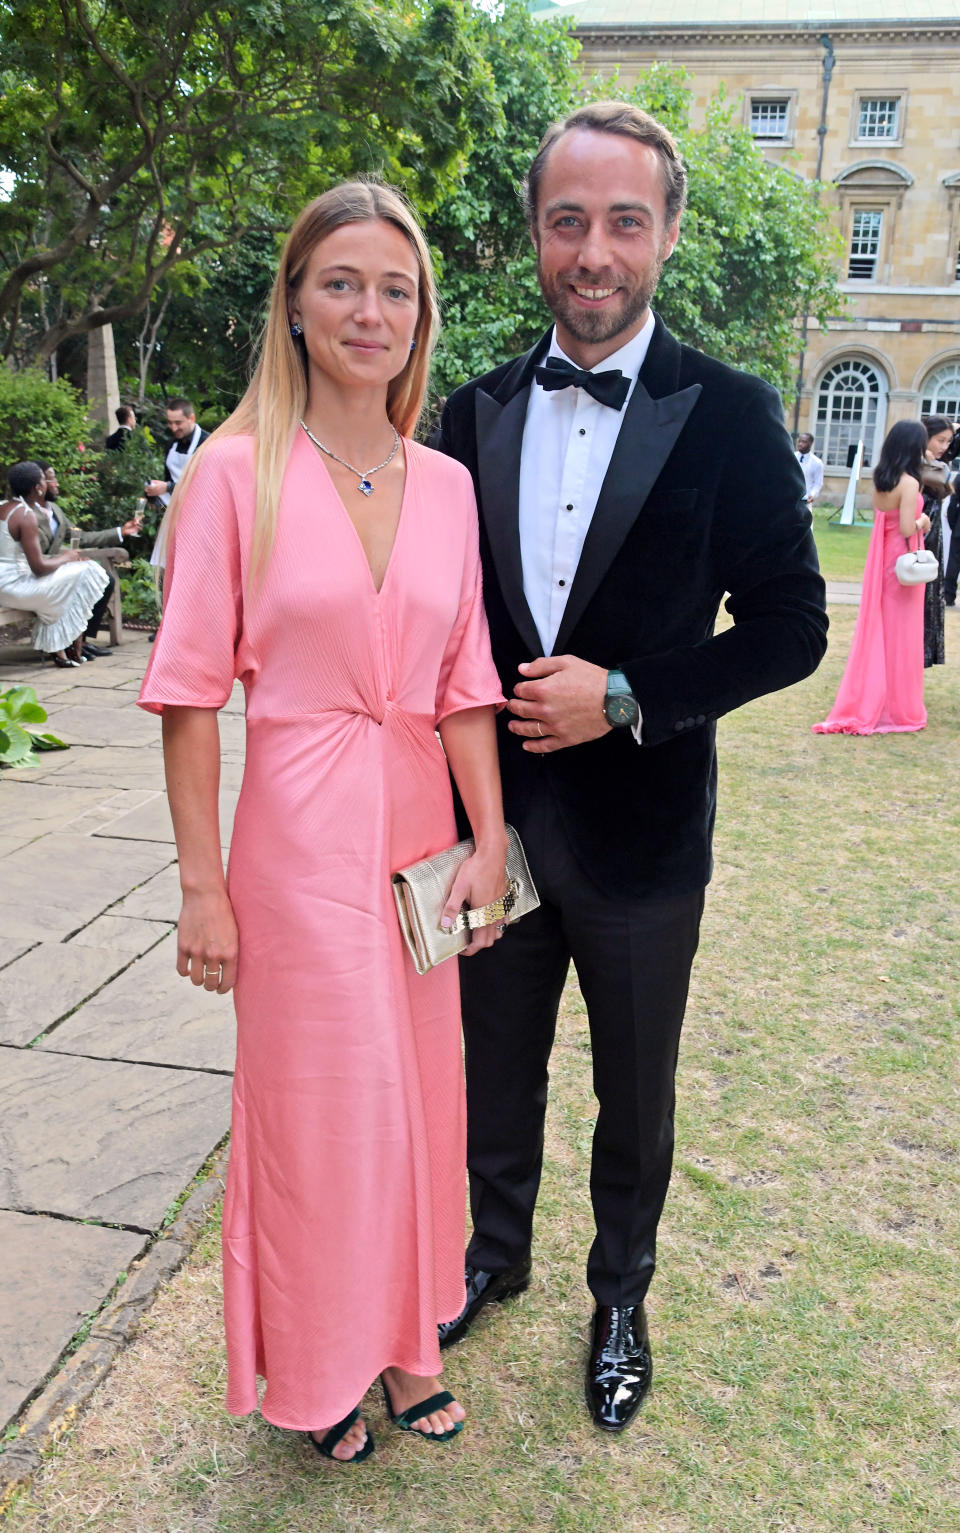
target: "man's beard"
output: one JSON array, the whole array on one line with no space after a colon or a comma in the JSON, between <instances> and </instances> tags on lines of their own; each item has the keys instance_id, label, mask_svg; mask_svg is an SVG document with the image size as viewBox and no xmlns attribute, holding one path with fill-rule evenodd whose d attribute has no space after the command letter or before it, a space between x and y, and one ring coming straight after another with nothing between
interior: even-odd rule
<instances>
[{"instance_id":1,"label":"man's beard","mask_svg":"<svg viewBox=\"0 0 960 1533\"><path fill-rule=\"evenodd\" d=\"M546 279L538 261L538 279L544 299L554 316L576 340L589 344L604 343L631 328L641 317L653 299L665 259L659 252L654 267L631 286L624 281L602 280L588 273L568 272L556 278ZM619 289L619 303L603 310L590 311L579 307L569 291L571 281L578 286L594 288L615 287Z\"/></svg>"}]
</instances>

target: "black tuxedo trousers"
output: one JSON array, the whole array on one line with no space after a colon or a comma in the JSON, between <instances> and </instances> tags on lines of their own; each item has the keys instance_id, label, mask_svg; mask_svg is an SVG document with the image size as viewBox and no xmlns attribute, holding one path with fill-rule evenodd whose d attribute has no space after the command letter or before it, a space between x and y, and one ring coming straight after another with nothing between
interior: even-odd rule
<instances>
[{"instance_id":1,"label":"black tuxedo trousers","mask_svg":"<svg viewBox=\"0 0 960 1533\"><path fill-rule=\"evenodd\" d=\"M697 948L703 891L663 897L625 898L606 894L576 860L546 779L531 798L518 828L541 901L540 908L515 925L494 946L460 962L467 1078L468 1156L473 1233L467 1260L486 1271L501 1271L519 1261L530 1248L542 1163L549 1062L561 995L572 958L588 1013L597 1104L590 1185L596 1230L587 1265L588 1284L598 1305L633 1305L643 1301L655 1269L657 1226L667 1192L673 1156L674 1078L691 965Z\"/></svg>"}]
</instances>

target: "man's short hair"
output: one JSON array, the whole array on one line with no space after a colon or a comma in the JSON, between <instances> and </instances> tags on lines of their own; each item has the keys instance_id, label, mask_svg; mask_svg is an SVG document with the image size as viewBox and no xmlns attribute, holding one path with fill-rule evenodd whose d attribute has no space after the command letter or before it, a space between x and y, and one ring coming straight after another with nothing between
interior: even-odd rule
<instances>
[{"instance_id":1,"label":"man's short hair","mask_svg":"<svg viewBox=\"0 0 960 1533\"><path fill-rule=\"evenodd\" d=\"M133 416L133 410L130 406L122 405L116 408L115 415L117 421L119 425L124 425L128 423Z\"/></svg>"},{"instance_id":2,"label":"man's short hair","mask_svg":"<svg viewBox=\"0 0 960 1533\"><path fill-rule=\"evenodd\" d=\"M676 141L668 130L654 118L636 106L620 101L606 100L583 105L547 129L523 184L524 207L529 223L536 225L539 187L548 154L555 142L569 131L580 129L626 136L651 147L658 154L665 200L666 221L669 226L678 218L686 203L687 175Z\"/></svg>"},{"instance_id":3,"label":"man's short hair","mask_svg":"<svg viewBox=\"0 0 960 1533\"><path fill-rule=\"evenodd\" d=\"M7 474L8 482L11 493L19 497L25 497L37 487L45 478L45 470L40 464L32 460L26 460L13 465Z\"/></svg>"},{"instance_id":4,"label":"man's short hair","mask_svg":"<svg viewBox=\"0 0 960 1533\"><path fill-rule=\"evenodd\" d=\"M177 411L182 413L187 416L195 415L195 409L191 402L186 397L178 396L167 401L164 409L168 412Z\"/></svg>"}]
</instances>

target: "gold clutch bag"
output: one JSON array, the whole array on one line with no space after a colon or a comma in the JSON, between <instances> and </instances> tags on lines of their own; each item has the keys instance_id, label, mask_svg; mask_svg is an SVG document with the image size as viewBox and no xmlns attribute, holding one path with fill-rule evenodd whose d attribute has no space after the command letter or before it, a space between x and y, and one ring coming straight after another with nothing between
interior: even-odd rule
<instances>
[{"instance_id":1,"label":"gold clutch bag","mask_svg":"<svg viewBox=\"0 0 960 1533\"><path fill-rule=\"evenodd\" d=\"M459 953L468 945L472 931L481 926L503 921L511 923L538 907L540 903L517 832L507 825L508 842L506 863L507 891L502 898L475 910L462 910L448 931L440 928L441 915L457 870L475 850L474 840L469 838L393 874L392 883L402 932L418 973L423 974L439 963Z\"/></svg>"}]
</instances>

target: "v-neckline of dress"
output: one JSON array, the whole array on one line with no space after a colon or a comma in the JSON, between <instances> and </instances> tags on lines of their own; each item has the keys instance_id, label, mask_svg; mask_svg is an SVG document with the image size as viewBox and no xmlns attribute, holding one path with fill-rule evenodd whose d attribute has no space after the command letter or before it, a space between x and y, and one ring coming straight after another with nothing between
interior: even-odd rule
<instances>
[{"instance_id":1,"label":"v-neckline of dress","mask_svg":"<svg viewBox=\"0 0 960 1533\"><path fill-rule=\"evenodd\" d=\"M392 571L398 543L405 520L411 475L411 456L408 442L400 435L400 443L403 454L405 476L396 528L381 583L377 586L371 565L358 530L321 454L313 448L313 455L320 465L327 479L333 496L354 537L359 554L367 572L371 590L377 600L381 597L386 587ZM304 433L305 446L312 446Z\"/></svg>"}]
</instances>

